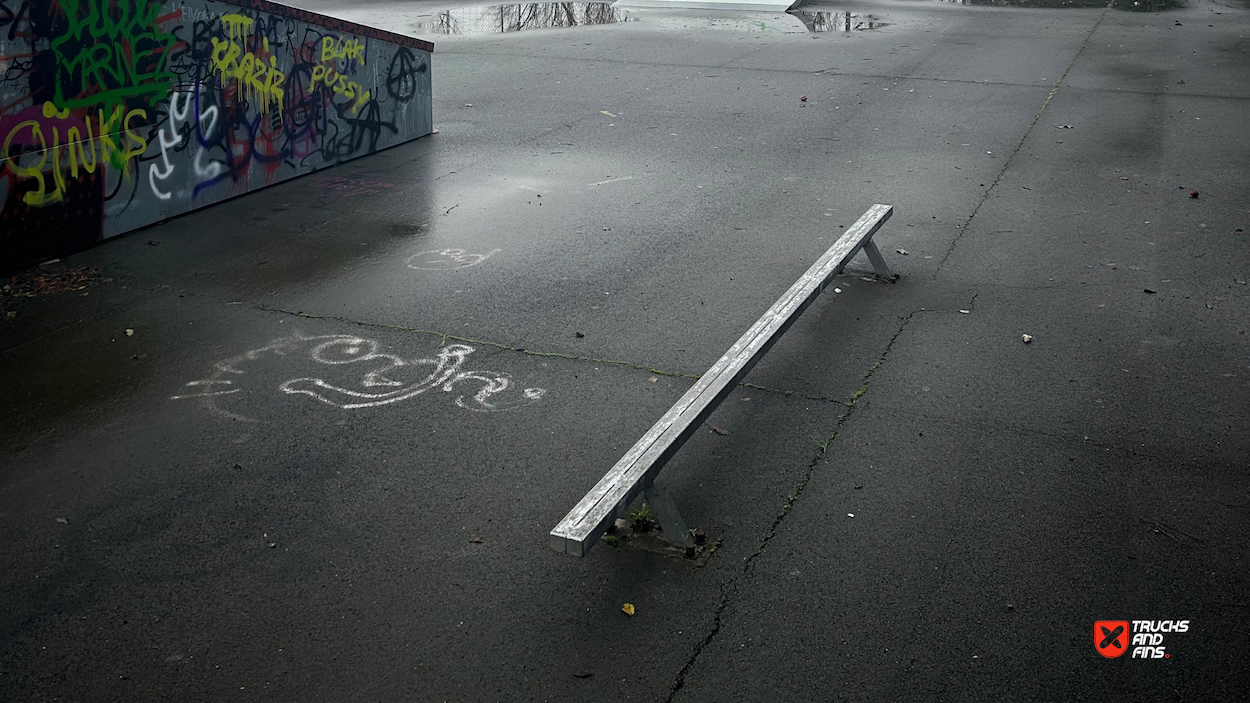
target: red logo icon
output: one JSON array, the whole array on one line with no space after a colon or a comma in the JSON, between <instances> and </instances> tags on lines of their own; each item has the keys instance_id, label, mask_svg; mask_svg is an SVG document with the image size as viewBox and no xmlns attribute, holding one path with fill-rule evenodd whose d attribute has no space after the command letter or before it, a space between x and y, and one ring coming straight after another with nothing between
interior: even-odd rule
<instances>
[{"instance_id":1,"label":"red logo icon","mask_svg":"<svg viewBox=\"0 0 1250 703\"><path fill-rule=\"evenodd\" d=\"M1094 641L1096 650L1103 656L1109 658L1115 658L1121 656L1127 651L1129 642L1129 621L1094 621Z\"/></svg>"}]
</instances>

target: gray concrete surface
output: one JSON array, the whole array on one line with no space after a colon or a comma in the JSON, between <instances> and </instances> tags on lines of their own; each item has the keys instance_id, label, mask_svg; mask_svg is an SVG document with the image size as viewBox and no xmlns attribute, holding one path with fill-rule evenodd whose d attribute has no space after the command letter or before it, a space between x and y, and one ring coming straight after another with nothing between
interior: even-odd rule
<instances>
[{"instance_id":1,"label":"gray concrete surface","mask_svg":"<svg viewBox=\"0 0 1250 703\"><path fill-rule=\"evenodd\" d=\"M0 548L0 700L245 701L1245 700L1247 685L1248 418L1247 196L1250 16L1244 3L1195 0L1168 12L971 7L922 2L824 5L811 9L876 15L877 29L802 33L783 19L755 24L640 12L630 23L477 36L432 36L436 136L146 229L44 268L49 273L91 265L113 280L79 291L2 301ZM623 545L577 560L547 550L546 532L664 410L856 217L876 201L897 209L877 239L902 280L889 286L846 275L797 323L710 421L729 434L699 433L663 474L686 518L722 542L711 558L693 562ZM546 390L539 400L496 414L459 407L482 382L353 410L280 388L309 378L364 394L364 373L389 363L318 364L307 337L353 335L412 363L457 343L474 347L463 368L509 375L514 385L494 397L519 402L526 387ZM1095 619L1190 620L1190 632L1166 636L1167 660L1103 659L1090 640ZM407 32L444 4L302 1L300 6ZM490 257L456 270L411 269L424 252L454 248ZM382 374L410 384L429 369L413 363Z\"/></svg>"}]
</instances>

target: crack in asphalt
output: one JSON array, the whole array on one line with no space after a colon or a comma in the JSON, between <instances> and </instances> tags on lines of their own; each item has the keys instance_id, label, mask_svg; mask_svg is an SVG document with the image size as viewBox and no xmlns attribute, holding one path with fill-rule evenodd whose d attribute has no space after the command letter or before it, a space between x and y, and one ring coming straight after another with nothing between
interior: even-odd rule
<instances>
[{"instance_id":1,"label":"crack in asphalt","mask_svg":"<svg viewBox=\"0 0 1250 703\"><path fill-rule=\"evenodd\" d=\"M671 703L685 684L686 678L707 646L711 644L721 629L723 613L732 601L737 591L739 578L750 573L757 558L762 556L771 540L777 536L784 521L813 477L819 464L827 455L829 446L838 436L857 408L860 400L866 396L873 378L887 359L896 342L916 315L927 313L960 314L956 311L923 308L912 311L902 318L897 329L886 344L881 354L865 374L860 389L855 393L851 402L831 401L846 405L846 410L840 414L828 438L818 444L818 449L808 465L803 475L770 525L765 531L756 550L743 559L741 570L721 584L721 597L713 613L713 623L710 631L697 645L675 678L664 703ZM981 290L975 288L965 310L973 311Z\"/></svg>"},{"instance_id":2,"label":"crack in asphalt","mask_svg":"<svg viewBox=\"0 0 1250 703\"><path fill-rule=\"evenodd\" d=\"M951 242L933 274L934 278L941 272L949 257L969 229L972 222L997 186L1002 182L1006 173L1023 147L1028 138L1073 67L1083 53L1107 14L1111 9L1109 5L1098 18L1061 76L1057 79L1043 104L1015 147L1011 152L1000 171L977 203L972 212L962 224L955 226L961 231Z\"/></svg>"},{"instance_id":3,"label":"crack in asphalt","mask_svg":"<svg viewBox=\"0 0 1250 703\"><path fill-rule=\"evenodd\" d=\"M880 355L864 376L862 385L844 411L838 418L828 438L818 444L818 449L808 465L803 475L770 525L765 531L755 551L743 559L741 569L721 585L721 597L714 611L711 630L695 647L693 652L674 679L664 703L671 703L685 685L685 680L704 650L714 641L722 626L722 615L733 600L738 588L738 580L751 572L756 559L762 556L771 540L777 536L784 521L814 475L816 468L828 453L828 447L835 440L846 423L853 415L861 399L866 395L873 378L887 358L895 343L915 316L923 312L941 312L930 310L915 310L905 316Z\"/></svg>"}]
</instances>

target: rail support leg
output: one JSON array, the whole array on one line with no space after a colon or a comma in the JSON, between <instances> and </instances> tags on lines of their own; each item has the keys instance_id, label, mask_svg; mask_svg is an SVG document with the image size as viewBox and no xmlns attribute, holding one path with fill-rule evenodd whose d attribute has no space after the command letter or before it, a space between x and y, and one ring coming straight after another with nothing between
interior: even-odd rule
<instances>
[{"instance_id":1,"label":"rail support leg","mask_svg":"<svg viewBox=\"0 0 1250 703\"><path fill-rule=\"evenodd\" d=\"M893 281L894 277L874 242L870 239L864 243L862 249L869 259L877 276L888 281Z\"/></svg>"},{"instance_id":2,"label":"rail support leg","mask_svg":"<svg viewBox=\"0 0 1250 703\"><path fill-rule=\"evenodd\" d=\"M694 538L681 516L667 491L659 483L653 482L645 490L645 499L660 524L666 540L677 546L685 548L694 546Z\"/></svg>"}]
</instances>

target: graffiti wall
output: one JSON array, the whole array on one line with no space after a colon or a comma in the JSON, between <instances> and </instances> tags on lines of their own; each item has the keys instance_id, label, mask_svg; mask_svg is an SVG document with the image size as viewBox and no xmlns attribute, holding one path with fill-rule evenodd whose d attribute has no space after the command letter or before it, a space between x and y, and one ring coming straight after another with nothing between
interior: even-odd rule
<instances>
[{"instance_id":1,"label":"graffiti wall","mask_svg":"<svg viewBox=\"0 0 1250 703\"><path fill-rule=\"evenodd\" d=\"M75 249L127 231L428 134L432 131L430 43L258 0L0 0L0 269Z\"/></svg>"}]
</instances>

